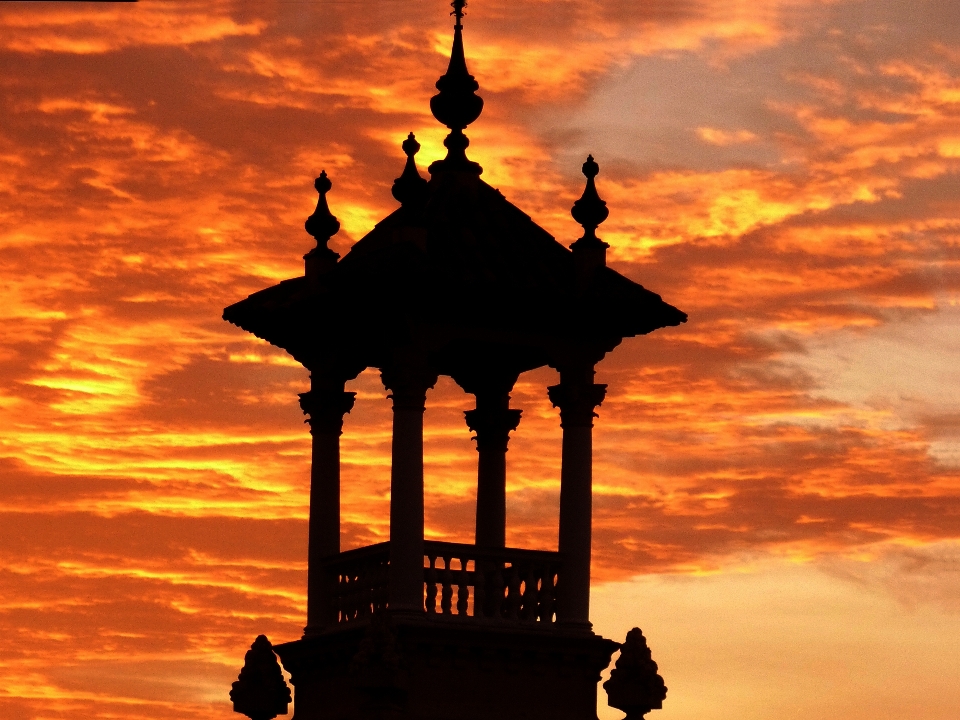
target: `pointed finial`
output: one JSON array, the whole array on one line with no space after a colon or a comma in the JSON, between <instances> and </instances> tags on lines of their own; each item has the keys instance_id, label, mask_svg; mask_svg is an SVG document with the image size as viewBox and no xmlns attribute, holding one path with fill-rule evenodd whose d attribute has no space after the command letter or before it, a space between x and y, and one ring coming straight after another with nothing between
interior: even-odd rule
<instances>
[{"instance_id":1,"label":"pointed finial","mask_svg":"<svg viewBox=\"0 0 960 720\"><path fill-rule=\"evenodd\" d=\"M452 50L447 72L437 81L436 86L439 93L431 98L430 103L431 110L435 118L451 130L443 144L449 149L446 159L433 165L447 169L468 170L474 172L482 172L480 166L467 160L465 151L469 144L468 138L464 135L463 130L480 116L483 108L483 99L475 93L480 85L469 72L466 65L462 35L462 25L463 9L466 5L465 0L455 0L451 3L456 20Z\"/></svg>"},{"instance_id":2,"label":"pointed finial","mask_svg":"<svg viewBox=\"0 0 960 720\"><path fill-rule=\"evenodd\" d=\"M582 167L582 171L587 180L586 187L580 199L575 202L571 210L572 217L584 227L585 234L577 243L590 242L601 242L596 235L596 228L610 215L606 203L599 197L595 184L595 178L599 172L599 167L590 154Z\"/></svg>"},{"instance_id":3,"label":"pointed finial","mask_svg":"<svg viewBox=\"0 0 960 720\"><path fill-rule=\"evenodd\" d=\"M600 198L595 185L595 178L599 172L599 167L590 154L581 169L587 180L586 187L580 199L575 202L571 210L572 217L584 227L584 235L570 246L582 270L587 271L598 266L605 266L606 262L605 254L609 245L598 238L596 234L597 227L608 217L609 213L606 203Z\"/></svg>"},{"instance_id":4,"label":"pointed finial","mask_svg":"<svg viewBox=\"0 0 960 720\"><path fill-rule=\"evenodd\" d=\"M318 245L304 256L305 264L305 275L310 278L314 278L330 269L339 258L339 254L327 247L328 240L340 230L340 224L337 218L331 214L326 199L326 195L333 186L324 169L313 185L319 194L317 205L315 211L306 221L304 226L307 232L316 239Z\"/></svg>"},{"instance_id":5,"label":"pointed finial","mask_svg":"<svg viewBox=\"0 0 960 720\"><path fill-rule=\"evenodd\" d=\"M421 148L414 135L411 131L407 138L402 144L402 148L407 157L406 163L403 172L400 177L395 180L392 189L393 196L403 205L414 204L423 197L428 182L418 173L414 157Z\"/></svg>"}]
</instances>

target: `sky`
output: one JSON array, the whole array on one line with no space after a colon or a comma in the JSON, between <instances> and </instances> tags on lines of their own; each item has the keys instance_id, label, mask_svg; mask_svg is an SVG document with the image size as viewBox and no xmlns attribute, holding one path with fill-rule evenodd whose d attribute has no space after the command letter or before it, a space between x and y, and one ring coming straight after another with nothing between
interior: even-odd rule
<instances>
[{"instance_id":1,"label":"sky","mask_svg":"<svg viewBox=\"0 0 960 720\"><path fill-rule=\"evenodd\" d=\"M689 314L687 324L627 340L598 366L597 381L609 384L595 429L593 616L595 630L620 641L633 625L643 628L670 692L653 720L821 718L825 720L956 720L960 700L960 3L900 0L471 0L464 23L467 59L486 106L467 134L484 178L566 245L581 234L568 212L585 183L579 167L590 152L602 168L596 184L611 213L600 229L610 265ZM342 254L396 206L389 189L403 167L402 139L416 132L421 170L443 155L444 134L427 107L449 53L451 20L444 0L144 2L135 4L1 3L0 21L0 718L161 719L235 718L226 695L256 634L278 642L297 639L305 622L309 436L295 395L308 389L307 373L292 358L221 320L223 307L303 271L302 255L314 245L302 226L317 201L312 180L325 169L334 184L327 200L343 226L330 245ZM508 545L556 549L561 431L545 390L558 376L546 368L521 375L511 403L524 411L508 453ZM375 370L348 384L358 400L343 429L343 546L346 550L388 538L390 402ZM427 538L472 542L477 457L462 415L473 401L446 377L427 396L425 439ZM600 720L621 718L602 703Z\"/></svg>"}]
</instances>

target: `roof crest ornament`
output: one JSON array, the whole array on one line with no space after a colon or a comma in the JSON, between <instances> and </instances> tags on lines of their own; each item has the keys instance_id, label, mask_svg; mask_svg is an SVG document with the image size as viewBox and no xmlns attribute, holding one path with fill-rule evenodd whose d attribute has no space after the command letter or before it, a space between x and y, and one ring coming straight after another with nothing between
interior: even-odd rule
<instances>
[{"instance_id":1,"label":"roof crest ornament","mask_svg":"<svg viewBox=\"0 0 960 720\"><path fill-rule=\"evenodd\" d=\"M304 255L305 267L305 275L311 279L317 278L335 265L340 255L326 246L329 239L339 231L341 226L339 221L330 211L326 199L326 195L333 186L324 169L313 185L319 194L317 205L312 215L307 218L304 225L305 231L317 240L317 246Z\"/></svg>"},{"instance_id":2,"label":"roof crest ornament","mask_svg":"<svg viewBox=\"0 0 960 720\"><path fill-rule=\"evenodd\" d=\"M411 132L401 146L407 157L406 163L401 176L395 179L392 189L392 193L395 199L405 206L415 204L423 198L428 182L419 174L414 157L422 146L417 141L413 132Z\"/></svg>"},{"instance_id":3,"label":"roof crest ornament","mask_svg":"<svg viewBox=\"0 0 960 720\"><path fill-rule=\"evenodd\" d=\"M447 71L436 83L438 94L431 98L430 105L434 117L451 130L444 143L448 150L447 158L430 166L430 173L436 168L467 171L479 174L482 170L478 164L468 160L465 153L470 141L462 131L479 117L483 108L483 99L475 93L480 85L469 72L466 65L462 35L465 0L454 0L451 4L454 9L452 13L456 19L451 55Z\"/></svg>"},{"instance_id":4,"label":"roof crest ornament","mask_svg":"<svg viewBox=\"0 0 960 720\"><path fill-rule=\"evenodd\" d=\"M570 245L570 249L576 254L589 258L588 265L605 265L605 253L609 245L598 238L596 234L597 227L607 219L609 212L606 202L601 199L596 189L595 178L599 173L599 166L594 160L593 155L589 155L582 167L582 172L587 179L586 187L580 199L576 201L571 209L571 215L584 229L584 235L579 239Z\"/></svg>"}]
</instances>

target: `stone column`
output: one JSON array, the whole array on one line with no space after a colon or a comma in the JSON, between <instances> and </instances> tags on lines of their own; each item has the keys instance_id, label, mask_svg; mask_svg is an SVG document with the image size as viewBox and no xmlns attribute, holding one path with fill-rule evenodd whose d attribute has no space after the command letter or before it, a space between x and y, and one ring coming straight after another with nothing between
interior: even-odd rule
<instances>
[{"instance_id":1,"label":"stone column","mask_svg":"<svg viewBox=\"0 0 960 720\"><path fill-rule=\"evenodd\" d=\"M312 439L312 453L308 553L308 598L306 635L315 634L325 626L337 622L336 607L333 601L336 590L322 565L324 558L340 553L340 440L344 415L352 409L355 397L354 392L344 392L344 381L327 381L312 376L310 391L300 395L301 408L308 417Z\"/></svg>"},{"instance_id":2,"label":"stone column","mask_svg":"<svg viewBox=\"0 0 960 720\"><path fill-rule=\"evenodd\" d=\"M561 369L561 383L548 388L549 397L554 406L560 408L561 424L563 429L559 531L559 549L562 563L561 574L557 589L558 597L557 618L560 623L590 629L589 613L592 517L592 434L594 409L602 403L607 385L593 383L594 370L592 365L583 368Z\"/></svg>"},{"instance_id":3,"label":"stone column","mask_svg":"<svg viewBox=\"0 0 960 720\"><path fill-rule=\"evenodd\" d=\"M506 500L506 455L510 432L517 429L522 411L509 408L510 395L506 392L476 392L477 408L465 413L467 425L476 435L478 459L476 526L475 542L477 546L505 548Z\"/></svg>"},{"instance_id":4,"label":"stone column","mask_svg":"<svg viewBox=\"0 0 960 720\"><path fill-rule=\"evenodd\" d=\"M437 377L425 371L391 367L383 369L381 377L393 401L393 424L391 480L389 597L389 608L394 611L420 613L424 611L423 561L424 510L423 487L423 419L426 391L435 384Z\"/></svg>"}]
</instances>

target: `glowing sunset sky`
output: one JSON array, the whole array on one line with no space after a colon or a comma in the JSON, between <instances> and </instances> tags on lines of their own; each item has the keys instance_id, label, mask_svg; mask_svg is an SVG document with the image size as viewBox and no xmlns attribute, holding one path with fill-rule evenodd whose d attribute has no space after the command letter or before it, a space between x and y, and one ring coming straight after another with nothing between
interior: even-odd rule
<instances>
[{"instance_id":1,"label":"glowing sunset sky","mask_svg":"<svg viewBox=\"0 0 960 720\"><path fill-rule=\"evenodd\" d=\"M634 624L643 627L670 692L651 720L903 720L957 720L960 695L960 3L897 0L472 0L465 19L466 57L487 104L468 134L485 179L566 245L580 236L568 210L583 188L580 166L589 151L601 165L598 187L612 213L598 234L611 245L610 264L689 314L688 324L627 341L599 366L597 381L610 385L595 431L594 622L598 631L619 641ZM303 270L302 256L314 243L302 228L316 201L312 180L324 168L335 184L328 201L344 227L330 244L342 254L396 206L389 188L404 166L400 143L412 129L422 144L420 168L441 157L444 129L428 113L433 84L445 70L452 28L446 0L204 2L0 3L0 718L237 719L226 696L248 646L261 631L277 642L298 638L304 625L309 437L295 394L308 389L307 372L288 356L221 320L222 308ZM555 372L522 375L512 400L525 414L508 453L508 545L555 549L561 429L544 391ZM359 394L343 435L344 548L380 541L388 534L390 403L375 371L347 385ZM428 396L426 431L427 534L432 538L472 542L476 454L462 415L473 401L445 377Z\"/></svg>"}]
</instances>

